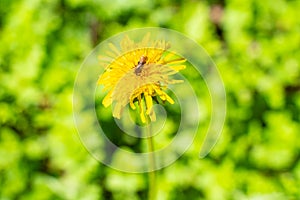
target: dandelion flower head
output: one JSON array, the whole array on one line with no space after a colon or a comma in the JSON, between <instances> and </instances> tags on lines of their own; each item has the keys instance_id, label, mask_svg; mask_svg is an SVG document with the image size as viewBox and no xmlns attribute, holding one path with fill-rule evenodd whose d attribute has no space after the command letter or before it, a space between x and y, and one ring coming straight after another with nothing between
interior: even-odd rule
<instances>
[{"instance_id":1,"label":"dandelion flower head","mask_svg":"<svg viewBox=\"0 0 300 200\"><path fill-rule=\"evenodd\" d=\"M174 104L174 100L165 92L169 84L179 83L183 80L175 80L170 77L179 71L185 68L185 59L179 57L173 52L167 50L170 48L170 43L163 40L150 41L150 35L148 32L141 41L136 43L127 36L126 35L120 43L120 49L110 42L109 44L110 50L104 55L98 56L106 68L104 72L99 78L98 83L99 84L104 86L103 90L108 92L102 102L105 107L107 107L114 103L113 114L114 117L120 119L123 109L129 104L131 108L135 110L138 106L140 118L143 123L147 123L147 116L153 121L157 120L153 107L154 100L159 98L163 102L169 102L170 104Z\"/></svg>"}]
</instances>

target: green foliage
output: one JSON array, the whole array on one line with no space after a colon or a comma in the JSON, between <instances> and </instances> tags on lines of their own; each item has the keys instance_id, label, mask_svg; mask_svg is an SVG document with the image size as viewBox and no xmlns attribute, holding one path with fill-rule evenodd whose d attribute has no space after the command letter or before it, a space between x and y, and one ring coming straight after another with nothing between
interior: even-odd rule
<instances>
[{"instance_id":1,"label":"green foliage","mask_svg":"<svg viewBox=\"0 0 300 200\"><path fill-rule=\"evenodd\" d=\"M227 118L221 138L211 153L204 159L197 159L203 135L207 129L210 115L210 98L204 82L196 92L200 97L201 117L203 125L195 142L182 158L172 165L160 171L158 177L158 199L267 199L300 199L300 140L298 140L300 127L300 28L299 17L300 1L269 0L265 1L254 0L244 1L235 0L197 1L168 0L158 1L143 0L139 1L128 1L38 0L1 0L0 7L0 199L145 199L147 194L147 177L142 174L126 174L109 169L96 161L82 146L75 129L72 114L72 91L76 73L84 59L97 44L116 33L138 27L157 26L175 29L182 32L202 45L212 57L219 69L225 85L227 94ZM176 129L177 124L167 121L170 132L160 137L157 146L164 147L172 138L172 130ZM133 151L140 150L139 141L122 138L118 142ZM115 134L119 133L105 110L102 119ZM193 83L204 81L193 79Z\"/></svg>"}]
</instances>

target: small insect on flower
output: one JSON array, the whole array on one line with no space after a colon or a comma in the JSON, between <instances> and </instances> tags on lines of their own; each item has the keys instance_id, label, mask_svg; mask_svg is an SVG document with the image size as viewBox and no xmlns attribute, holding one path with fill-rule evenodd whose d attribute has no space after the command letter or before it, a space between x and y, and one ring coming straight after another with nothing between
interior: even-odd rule
<instances>
[{"instance_id":1,"label":"small insect on flower","mask_svg":"<svg viewBox=\"0 0 300 200\"><path fill-rule=\"evenodd\" d=\"M135 73L136 75L140 75L143 67L146 63L147 59L148 60L147 56L143 56L145 55L141 56L140 60L139 60L138 64L135 69Z\"/></svg>"}]
</instances>

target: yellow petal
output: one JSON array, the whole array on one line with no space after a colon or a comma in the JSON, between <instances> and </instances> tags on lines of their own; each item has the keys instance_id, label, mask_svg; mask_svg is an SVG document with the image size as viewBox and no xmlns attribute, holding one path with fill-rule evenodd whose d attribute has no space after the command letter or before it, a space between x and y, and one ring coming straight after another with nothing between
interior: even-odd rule
<instances>
[{"instance_id":1,"label":"yellow petal","mask_svg":"<svg viewBox=\"0 0 300 200\"><path fill-rule=\"evenodd\" d=\"M116 55L120 55L120 52L119 51L114 44L110 43L108 44L111 49L115 54L116 52Z\"/></svg>"},{"instance_id":2,"label":"yellow petal","mask_svg":"<svg viewBox=\"0 0 300 200\"><path fill-rule=\"evenodd\" d=\"M174 100L165 93L166 100L171 104L174 104Z\"/></svg>"},{"instance_id":3,"label":"yellow petal","mask_svg":"<svg viewBox=\"0 0 300 200\"><path fill-rule=\"evenodd\" d=\"M102 102L102 103L105 107L109 107L107 106L111 105L112 101L112 97L111 97L113 90L111 90L105 97Z\"/></svg>"},{"instance_id":4,"label":"yellow petal","mask_svg":"<svg viewBox=\"0 0 300 200\"><path fill-rule=\"evenodd\" d=\"M180 58L172 60L167 60L166 63L171 64L177 64L182 63L186 61L186 59Z\"/></svg>"},{"instance_id":5,"label":"yellow petal","mask_svg":"<svg viewBox=\"0 0 300 200\"><path fill-rule=\"evenodd\" d=\"M179 71L184 69L187 67L184 65L177 65L173 66L168 66L174 70Z\"/></svg>"},{"instance_id":6,"label":"yellow petal","mask_svg":"<svg viewBox=\"0 0 300 200\"><path fill-rule=\"evenodd\" d=\"M152 109L153 102L152 101L152 97L147 94L149 93L145 93L146 107L146 114L148 114L149 115Z\"/></svg>"},{"instance_id":7,"label":"yellow petal","mask_svg":"<svg viewBox=\"0 0 300 200\"><path fill-rule=\"evenodd\" d=\"M146 119L144 113L143 102L140 95L138 96L138 100L140 111L140 117L142 122L145 123L146 123Z\"/></svg>"},{"instance_id":8,"label":"yellow petal","mask_svg":"<svg viewBox=\"0 0 300 200\"><path fill-rule=\"evenodd\" d=\"M152 108L149 115L149 116L152 122L155 121L156 121L156 115L154 111L153 110Z\"/></svg>"},{"instance_id":9,"label":"yellow petal","mask_svg":"<svg viewBox=\"0 0 300 200\"><path fill-rule=\"evenodd\" d=\"M116 103L115 107L113 111L113 117L120 119L122 108L121 104L120 103Z\"/></svg>"}]
</instances>

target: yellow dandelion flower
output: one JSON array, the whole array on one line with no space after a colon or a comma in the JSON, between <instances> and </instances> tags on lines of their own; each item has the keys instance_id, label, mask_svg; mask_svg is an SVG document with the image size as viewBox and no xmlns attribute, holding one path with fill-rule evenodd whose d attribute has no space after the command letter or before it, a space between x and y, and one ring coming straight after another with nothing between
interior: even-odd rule
<instances>
[{"instance_id":1,"label":"yellow dandelion flower","mask_svg":"<svg viewBox=\"0 0 300 200\"><path fill-rule=\"evenodd\" d=\"M101 103L106 107L110 106L114 101L115 105L113 112L113 116L120 119L122 111L128 103L132 109L136 109L135 102L137 102L139 109L141 121L145 124L147 115L154 122L156 118L153 108L153 98L159 97L163 102L166 101L173 105L173 100L165 91L169 83L172 84L182 82L181 80L173 80L170 76L185 68L185 59L179 58L174 52L167 51L170 47L169 43L165 41L150 41L150 34L146 34L140 43L136 43L127 36L120 42L120 49L110 43L109 46L111 51L106 52L108 56L100 56L100 59L105 62L113 59L113 61L105 64L105 72L99 77L98 84L103 85L105 91L109 91Z\"/></svg>"}]
</instances>

